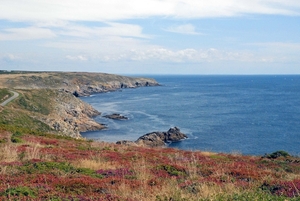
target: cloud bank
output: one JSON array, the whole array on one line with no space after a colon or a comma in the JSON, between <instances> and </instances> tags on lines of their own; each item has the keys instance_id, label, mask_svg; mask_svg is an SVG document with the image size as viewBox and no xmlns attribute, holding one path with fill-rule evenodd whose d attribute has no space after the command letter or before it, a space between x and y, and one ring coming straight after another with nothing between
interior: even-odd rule
<instances>
[{"instance_id":1,"label":"cloud bank","mask_svg":"<svg viewBox=\"0 0 300 201\"><path fill-rule=\"evenodd\" d=\"M96 0L53 0L49 1L41 0L1 0L0 19L19 21L51 21L55 20L76 21L80 20L85 21L112 21L126 19L141 18L155 16L159 16L179 18L198 18L211 17L234 16L244 14L269 14L292 15L300 15L300 2L297 0L216 0L205 1L201 0L188 0L184 1L180 0L129 0L125 1L119 0L104 0L100 1Z\"/></svg>"},{"instance_id":2,"label":"cloud bank","mask_svg":"<svg viewBox=\"0 0 300 201\"><path fill-rule=\"evenodd\" d=\"M232 31L225 28L219 30L217 26L208 27L213 30L208 33L202 28L202 24L197 22L206 19L223 19L240 18L252 16L281 16L295 18L300 17L300 0L294 0L189 0L129 0L125 1L119 0L53 0L49 1L43 0L1 0L0 13L0 62L5 63L17 63L22 65L22 61L26 61L28 65L32 64L37 65L46 63L50 66L55 59L59 65L64 66L70 62L84 64L91 64L115 62L135 62L140 64L144 62L171 63L178 64L191 63L236 62L253 63L296 62L300 63L299 54L300 50L299 41L293 40L288 37L282 40L264 42L258 37L253 36L252 40L248 42L247 37L252 36L241 29L248 27L237 28L230 34L226 36L221 30ZM163 22L155 27L151 25L151 19ZM245 34L244 41L236 37ZM226 42L229 37L232 42ZM227 27L235 28L235 25Z\"/></svg>"}]
</instances>

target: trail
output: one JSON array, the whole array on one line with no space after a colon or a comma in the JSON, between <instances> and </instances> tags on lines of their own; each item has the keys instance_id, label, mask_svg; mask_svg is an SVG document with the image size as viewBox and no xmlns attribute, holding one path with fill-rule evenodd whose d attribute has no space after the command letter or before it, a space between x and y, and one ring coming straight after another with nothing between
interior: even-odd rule
<instances>
[{"instance_id":1,"label":"trail","mask_svg":"<svg viewBox=\"0 0 300 201\"><path fill-rule=\"evenodd\" d=\"M14 95L0 104L1 106L5 106L6 105L13 100L19 96L19 93L18 93L14 91L9 91L12 92Z\"/></svg>"}]
</instances>

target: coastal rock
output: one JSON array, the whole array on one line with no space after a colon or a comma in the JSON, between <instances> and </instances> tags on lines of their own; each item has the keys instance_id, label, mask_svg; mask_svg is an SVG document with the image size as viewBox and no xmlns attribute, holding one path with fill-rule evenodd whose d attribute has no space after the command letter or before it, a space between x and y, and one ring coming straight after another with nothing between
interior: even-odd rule
<instances>
[{"instance_id":1,"label":"coastal rock","mask_svg":"<svg viewBox=\"0 0 300 201\"><path fill-rule=\"evenodd\" d=\"M103 117L116 120L127 120L128 118L122 115L115 113L114 114L108 115L103 116Z\"/></svg>"},{"instance_id":2,"label":"coastal rock","mask_svg":"<svg viewBox=\"0 0 300 201\"><path fill-rule=\"evenodd\" d=\"M142 146L155 147L161 147L166 145L166 143L182 141L181 140L188 138L185 134L181 132L179 128L175 127L174 128L170 128L167 132L154 132L148 133L140 137L135 141L118 141L117 144L134 145Z\"/></svg>"},{"instance_id":3,"label":"coastal rock","mask_svg":"<svg viewBox=\"0 0 300 201\"><path fill-rule=\"evenodd\" d=\"M125 88L133 88L145 86L160 86L154 79L148 78L140 78L101 73L69 72L41 72L19 71L15 71L13 72L8 72L3 76L0 77L0 86L4 88L9 88L22 91L23 94L28 93L29 95L23 97L27 105L22 105L22 109L27 110L29 115L33 118L38 120L46 124L53 129L53 132L77 138L81 138L80 132L99 130L107 127L97 122L92 118L101 114L89 105L76 97L88 96L92 94L119 90ZM29 98L41 96L39 94L43 94L43 98L48 99L43 104L36 100L33 102ZM126 117L120 116L119 117L115 116L114 119L126 119Z\"/></svg>"},{"instance_id":4,"label":"coastal rock","mask_svg":"<svg viewBox=\"0 0 300 201\"><path fill-rule=\"evenodd\" d=\"M65 135L77 138L81 138L80 132L92 131L99 130L106 128L103 124L97 122L92 118L102 114L90 105L77 98L70 93L63 91L57 91L53 90L53 94L55 98L49 100L53 106L52 111L47 117L40 116L39 120L47 124L57 131Z\"/></svg>"}]
</instances>

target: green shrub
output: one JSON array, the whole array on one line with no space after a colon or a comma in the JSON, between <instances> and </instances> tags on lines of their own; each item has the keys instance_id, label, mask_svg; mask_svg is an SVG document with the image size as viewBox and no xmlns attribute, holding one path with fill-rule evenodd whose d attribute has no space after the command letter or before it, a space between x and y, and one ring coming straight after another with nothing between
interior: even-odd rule
<instances>
[{"instance_id":1,"label":"green shrub","mask_svg":"<svg viewBox=\"0 0 300 201\"><path fill-rule=\"evenodd\" d=\"M52 173L58 172L62 172L72 174L80 174L90 176L90 177L103 178L103 176L98 174L93 170L86 168L77 168L68 163L64 162L43 162L31 163L29 162L24 165L18 168L23 172L29 174L45 173L54 172Z\"/></svg>"},{"instance_id":2,"label":"green shrub","mask_svg":"<svg viewBox=\"0 0 300 201\"><path fill-rule=\"evenodd\" d=\"M170 176L187 176L187 174L186 170L180 167L176 167L172 165L161 165L157 166L158 171L159 170L163 170L167 172Z\"/></svg>"},{"instance_id":3,"label":"green shrub","mask_svg":"<svg viewBox=\"0 0 300 201\"><path fill-rule=\"evenodd\" d=\"M280 150L281 151L277 151L270 154L266 154L264 157L272 159L275 159L282 156L283 157L287 157L291 156L288 152Z\"/></svg>"},{"instance_id":4,"label":"green shrub","mask_svg":"<svg viewBox=\"0 0 300 201\"><path fill-rule=\"evenodd\" d=\"M6 189L6 191L1 194L7 196L5 197L16 196L20 196L33 197L33 198L35 197L37 193L36 191L25 186L26 187L20 186L18 187L10 188Z\"/></svg>"},{"instance_id":5,"label":"green shrub","mask_svg":"<svg viewBox=\"0 0 300 201\"><path fill-rule=\"evenodd\" d=\"M21 138L19 138L23 136L22 135L19 131L17 131L14 133L13 134L11 137L11 142L16 143L22 143L23 142Z\"/></svg>"}]
</instances>

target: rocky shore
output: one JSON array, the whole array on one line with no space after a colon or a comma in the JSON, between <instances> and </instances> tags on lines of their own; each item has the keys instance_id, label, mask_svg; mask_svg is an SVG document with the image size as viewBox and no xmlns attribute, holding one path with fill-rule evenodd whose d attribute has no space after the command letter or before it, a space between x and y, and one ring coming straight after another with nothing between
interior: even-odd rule
<instances>
[{"instance_id":1,"label":"rocky shore","mask_svg":"<svg viewBox=\"0 0 300 201\"><path fill-rule=\"evenodd\" d=\"M126 117L120 114L114 113L115 114L105 115L103 117L116 120L126 120L129 118L127 117Z\"/></svg>"},{"instance_id":2,"label":"rocky shore","mask_svg":"<svg viewBox=\"0 0 300 201\"><path fill-rule=\"evenodd\" d=\"M158 132L160 131L148 133L140 137L135 141L129 141L125 140L116 142L116 144L131 145L139 146L154 147L161 147L166 145L167 143L176 142L183 140L187 138L188 138L186 134L182 133L179 128L175 127L174 128L170 128L167 132Z\"/></svg>"},{"instance_id":3,"label":"rocky shore","mask_svg":"<svg viewBox=\"0 0 300 201\"><path fill-rule=\"evenodd\" d=\"M31 117L40 121L48 125L54 130L64 135L79 138L81 137L80 132L93 131L102 129L107 127L97 122L92 118L101 114L101 113L77 97L88 96L92 94L119 90L125 88L132 88L152 86L160 86L154 79L148 78L140 78L116 75L111 74L99 73L69 72L9 72L7 73L2 73L0 77L0 88L8 88L16 90L20 93L22 100L17 107L21 106L24 110L31 110L28 113ZM126 117L116 115L112 115L107 118L122 119L126 119ZM46 115L38 110L44 110L44 109L48 111ZM42 97L39 99L37 98L33 101L32 97ZM45 99L45 101L41 103L41 99Z\"/></svg>"}]
</instances>

